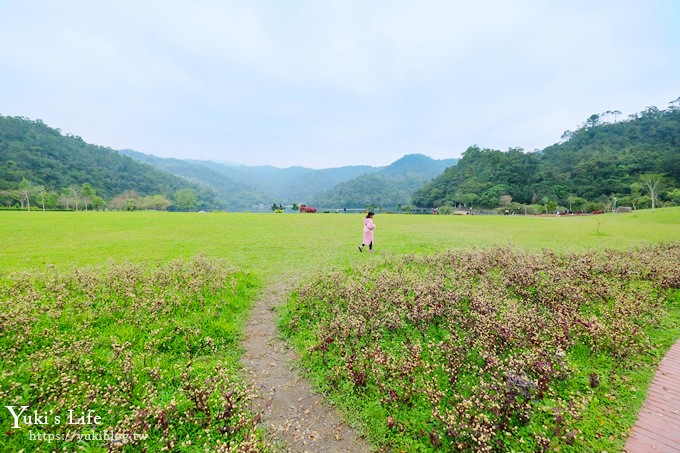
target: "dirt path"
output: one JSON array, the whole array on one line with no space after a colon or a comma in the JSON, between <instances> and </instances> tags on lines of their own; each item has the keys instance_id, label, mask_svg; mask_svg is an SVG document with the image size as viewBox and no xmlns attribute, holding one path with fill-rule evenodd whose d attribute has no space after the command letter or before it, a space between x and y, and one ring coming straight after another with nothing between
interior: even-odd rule
<instances>
[{"instance_id":1,"label":"dirt path","mask_svg":"<svg viewBox=\"0 0 680 453\"><path fill-rule=\"evenodd\" d=\"M263 411L262 423L267 427L272 439L283 451L292 452L371 452L369 444L359 437L355 431L342 421L334 409L324 402L320 395L312 393L308 382L300 376L294 368L295 353L277 338L275 307L284 302L292 286L290 282L272 284L265 288L262 295L253 309L245 330L245 340L243 344L246 351L241 361L252 381L260 391L261 397L256 400L256 410Z\"/></svg>"}]
</instances>

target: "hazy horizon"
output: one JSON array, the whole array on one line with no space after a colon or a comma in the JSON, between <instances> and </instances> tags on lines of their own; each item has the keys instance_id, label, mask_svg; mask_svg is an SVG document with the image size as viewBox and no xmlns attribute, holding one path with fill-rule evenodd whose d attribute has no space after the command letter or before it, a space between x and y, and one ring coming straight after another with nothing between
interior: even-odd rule
<instances>
[{"instance_id":1,"label":"hazy horizon","mask_svg":"<svg viewBox=\"0 0 680 453\"><path fill-rule=\"evenodd\" d=\"M116 149L129 149L160 157L236 162L249 166L332 168L350 165L385 166L407 154L423 154L435 159L458 158L470 145L503 150L516 147L531 151L558 143L564 131L577 129L592 114L618 109L621 120L652 105L664 110L680 93L680 2L669 0L609 0L597 1L482 0L473 4L440 0L421 2L314 2L310 0L281 3L261 1L134 2L127 0L104 4L73 0L54 3L46 0L8 1L0 4L0 114L43 120L47 125L83 138L86 142Z\"/></svg>"}]
</instances>

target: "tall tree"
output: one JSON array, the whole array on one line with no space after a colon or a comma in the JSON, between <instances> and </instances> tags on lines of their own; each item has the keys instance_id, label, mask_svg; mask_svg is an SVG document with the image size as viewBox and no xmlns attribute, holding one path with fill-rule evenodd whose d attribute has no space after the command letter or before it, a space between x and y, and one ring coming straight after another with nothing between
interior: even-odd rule
<instances>
[{"instance_id":1,"label":"tall tree","mask_svg":"<svg viewBox=\"0 0 680 453\"><path fill-rule=\"evenodd\" d=\"M23 209L25 201L27 209L30 211L30 198L34 191L34 187L29 181L24 178L20 183L18 192L20 196L20 202Z\"/></svg>"},{"instance_id":2,"label":"tall tree","mask_svg":"<svg viewBox=\"0 0 680 453\"><path fill-rule=\"evenodd\" d=\"M181 210L188 211L196 209L197 205L197 196L195 191L191 189L183 189L176 192L175 196L175 200L177 208Z\"/></svg>"},{"instance_id":3,"label":"tall tree","mask_svg":"<svg viewBox=\"0 0 680 453\"><path fill-rule=\"evenodd\" d=\"M173 203L165 197L161 195L155 195L153 196L145 197L143 201L143 209L161 210L165 210Z\"/></svg>"},{"instance_id":4,"label":"tall tree","mask_svg":"<svg viewBox=\"0 0 680 453\"><path fill-rule=\"evenodd\" d=\"M79 209L79 201L80 197L81 189L79 186L74 184L69 189L72 195L75 206L75 210L78 211Z\"/></svg>"},{"instance_id":5,"label":"tall tree","mask_svg":"<svg viewBox=\"0 0 680 453\"><path fill-rule=\"evenodd\" d=\"M40 199L43 213L45 210L45 190L44 186L36 186L34 189L36 193L40 194Z\"/></svg>"},{"instance_id":6,"label":"tall tree","mask_svg":"<svg viewBox=\"0 0 680 453\"><path fill-rule=\"evenodd\" d=\"M84 183L81 187L80 192L82 196L85 206L85 210L87 210L88 204L88 203L92 203L93 200L96 195L96 192L89 183Z\"/></svg>"},{"instance_id":7,"label":"tall tree","mask_svg":"<svg viewBox=\"0 0 680 453\"><path fill-rule=\"evenodd\" d=\"M655 209L655 201L662 183L665 174L655 173L657 174L644 174L640 176L640 180L649 193L650 194L652 211Z\"/></svg>"}]
</instances>

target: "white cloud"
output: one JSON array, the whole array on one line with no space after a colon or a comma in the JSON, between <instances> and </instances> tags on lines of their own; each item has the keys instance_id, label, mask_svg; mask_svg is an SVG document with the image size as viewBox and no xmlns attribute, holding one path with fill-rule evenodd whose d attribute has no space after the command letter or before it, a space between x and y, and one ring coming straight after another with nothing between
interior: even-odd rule
<instances>
[{"instance_id":1,"label":"white cloud","mask_svg":"<svg viewBox=\"0 0 680 453\"><path fill-rule=\"evenodd\" d=\"M627 0L584 1L490 0L457 3L446 0L360 2L356 0L275 2L235 0L104 2L28 0L0 3L0 113L38 118L93 143L168 156L246 160L250 163L309 164L389 163L407 152L420 152L438 157L457 154L472 144L503 149L516 146L544 147L558 140L564 130L575 128L591 114L615 108L629 114L653 104L663 108L678 95L680 67L680 6L672 0L633 1Z\"/></svg>"}]
</instances>

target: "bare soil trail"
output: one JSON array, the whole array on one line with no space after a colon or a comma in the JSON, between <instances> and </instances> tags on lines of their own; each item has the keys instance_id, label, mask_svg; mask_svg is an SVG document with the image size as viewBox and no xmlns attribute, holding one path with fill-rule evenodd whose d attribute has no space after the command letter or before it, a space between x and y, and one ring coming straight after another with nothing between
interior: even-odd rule
<instances>
[{"instance_id":1,"label":"bare soil trail","mask_svg":"<svg viewBox=\"0 0 680 453\"><path fill-rule=\"evenodd\" d=\"M328 405L319 394L313 393L309 383L299 375L294 365L296 354L278 337L276 307L285 301L293 285L291 280L267 285L252 310L245 329L245 338L243 344L245 351L241 361L249 378L259 391L260 395L256 400L256 411L262 413L261 423L267 426L271 441L282 450L290 452L372 452L370 445L342 420L334 408Z\"/></svg>"}]
</instances>

